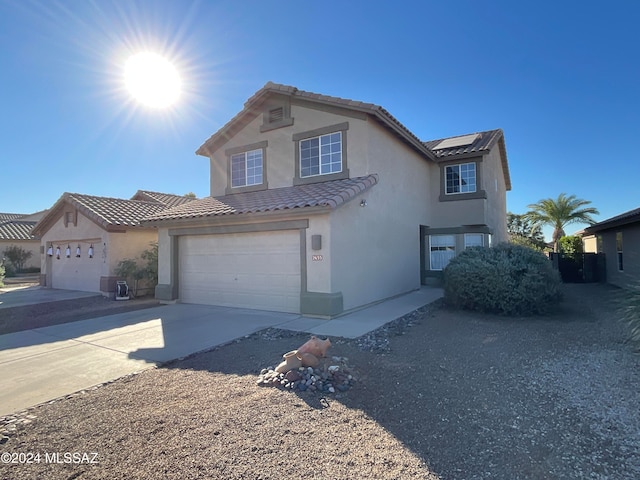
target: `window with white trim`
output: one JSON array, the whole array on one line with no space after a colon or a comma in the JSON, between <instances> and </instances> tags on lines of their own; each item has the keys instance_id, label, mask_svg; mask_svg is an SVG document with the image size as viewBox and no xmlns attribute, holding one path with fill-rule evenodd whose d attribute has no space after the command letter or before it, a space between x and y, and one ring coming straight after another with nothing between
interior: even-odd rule
<instances>
[{"instance_id":1,"label":"window with white trim","mask_svg":"<svg viewBox=\"0 0 640 480\"><path fill-rule=\"evenodd\" d=\"M232 188L245 186L258 185L263 183L263 156L262 149L259 149L231 155L231 184Z\"/></svg>"},{"instance_id":2,"label":"window with white trim","mask_svg":"<svg viewBox=\"0 0 640 480\"><path fill-rule=\"evenodd\" d=\"M616 244L617 258L618 268L619 272L624 270L623 259L623 236L622 232L617 232L616 235Z\"/></svg>"},{"instance_id":3,"label":"window with white trim","mask_svg":"<svg viewBox=\"0 0 640 480\"><path fill-rule=\"evenodd\" d=\"M301 178L334 173L338 173L342 171L342 131L316 137L300 140L300 176Z\"/></svg>"},{"instance_id":4,"label":"window with white trim","mask_svg":"<svg viewBox=\"0 0 640 480\"><path fill-rule=\"evenodd\" d=\"M471 247L484 247L484 235L480 233L473 233L469 234L464 234L464 243L465 249Z\"/></svg>"},{"instance_id":5,"label":"window with white trim","mask_svg":"<svg viewBox=\"0 0 640 480\"><path fill-rule=\"evenodd\" d=\"M468 164L451 165L445 166L445 194L452 194L471 193L476 192L476 163L466 163Z\"/></svg>"},{"instance_id":6,"label":"window with white trim","mask_svg":"<svg viewBox=\"0 0 640 480\"><path fill-rule=\"evenodd\" d=\"M430 247L430 264L431 270L443 270L455 255L455 235L430 235L429 239Z\"/></svg>"}]
</instances>

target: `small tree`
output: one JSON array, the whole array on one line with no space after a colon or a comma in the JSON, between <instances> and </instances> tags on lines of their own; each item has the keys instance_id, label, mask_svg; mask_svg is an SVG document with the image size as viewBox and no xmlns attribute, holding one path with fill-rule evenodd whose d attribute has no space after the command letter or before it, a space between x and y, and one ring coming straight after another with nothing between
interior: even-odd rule
<instances>
[{"instance_id":1,"label":"small tree","mask_svg":"<svg viewBox=\"0 0 640 480\"><path fill-rule=\"evenodd\" d=\"M559 239L565 235L564 226L574 223L583 223L594 224L596 220L591 216L600 214L597 209L593 207L588 207L592 202L578 198L574 195L568 195L562 192L557 199L549 198L543 199L536 203L528 206L530 210L526 215L527 219L531 221L533 225L551 225L554 229L552 236L554 244L554 252L559 252Z\"/></svg>"},{"instance_id":2,"label":"small tree","mask_svg":"<svg viewBox=\"0 0 640 480\"><path fill-rule=\"evenodd\" d=\"M32 251L27 251L21 247L15 245L11 245L4 250L3 255L7 261L11 264L18 273L22 272L24 268L25 263L32 257Z\"/></svg>"},{"instance_id":3,"label":"small tree","mask_svg":"<svg viewBox=\"0 0 640 480\"><path fill-rule=\"evenodd\" d=\"M513 244L529 247L539 251L543 251L546 245L544 240L544 236L541 227L538 225L533 225L526 215L516 214L509 212L507 214L507 230L509 237L509 242Z\"/></svg>"},{"instance_id":4,"label":"small tree","mask_svg":"<svg viewBox=\"0 0 640 480\"><path fill-rule=\"evenodd\" d=\"M5 270L4 264L3 261L0 261L0 287L4 286Z\"/></svg>"},{"instance_id":5,"label":"small tree","mask_svg":"<svg viewBox=\"0 0 640 480\"><path fill-rule=\"evenodd\" d=\"M140 281L146 280L153 286L157 285L158 279L158 243L151 243L150 248L142 252L141 257L143 264L136 259L125 259L119 262L115 270L116 275L124 278L132 284L132 293L134 297L137 296L138 289Z\"/></svg>"},{"instance_id":6,"label":"small tree","mask_svg":"<svg viewBox=\"0 0 640 480\"><path fill-rule=\"evenodd\" d=\"M561 252L568 256L575 257L583 253L583 245L582 238L578 236L564 236L559 239L560 249Z\"/></svg>"}]
</instances>

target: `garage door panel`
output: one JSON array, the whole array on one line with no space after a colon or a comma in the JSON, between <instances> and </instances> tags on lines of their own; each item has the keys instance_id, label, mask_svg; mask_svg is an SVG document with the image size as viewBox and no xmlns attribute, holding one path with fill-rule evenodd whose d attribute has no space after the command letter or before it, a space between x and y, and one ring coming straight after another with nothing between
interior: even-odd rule
<instances>
[{"instance_id":1,"label":"garage door panel","mask_svg":"<svg viewBox=\"0 0 640 480\"><path fill-rule=\"evenodd\" d=\"M298 231L281 231L277 232L260 232L248 234L234 234L180 237L180 297L182 302L220 305L290 312L299 312L300 284L300 248Z\"/></svg>"},{"instance_id":2,"label":"garage door panel","mask_svg":"<svg viewBox=\"0 0 640 480\"><path fill-rule=\"evenodd\" d=\"M54 257L51 261L51 288L83 291L96 292L100 292L100 279L102 268L102 262L98 259L80 258L72 257L68 258L64 257L58 259Z\"/></svg>"}]
</instances>

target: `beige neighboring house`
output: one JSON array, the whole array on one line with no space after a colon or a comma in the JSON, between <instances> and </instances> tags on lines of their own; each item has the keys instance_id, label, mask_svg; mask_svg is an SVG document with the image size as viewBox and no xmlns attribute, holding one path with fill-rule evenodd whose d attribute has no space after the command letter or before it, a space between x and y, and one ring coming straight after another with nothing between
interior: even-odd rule
<instances>
[{"instance_id":1,"label":"beige neighboring house","mask_svg":"<svg viewBox=\"0 0 640 480\"><path fill-rule=\"evenodd\" d=\"M153 243L157 241L157 230L151 226L141 225L140 220L146 216L156 214L165 209L191 201L188 197L139 190L131 199L110 198L65 192L34 228L32 233L40 237L42 254L38 256L41 266L41 285L52 288L86 291L100 293L106 296L115 291L116 274L115 269L120 261L126 258L136 258Z\"/></svg>"},{"instance_id":2,"label":"beige neighboring house","mask_svg":"<svg viewBox=\"0 0 640 480\"><path fill-rule=\"evenodd\" d=\"M584 229L583 242L586 251L593 251L591 244L595 244L594 253L604 253L606 265L606 281L623 288L636 287L640 284L640 207L597 223Z\"/></svg>"},{"instance_id":3,"label":"beige neighboring house","mask_svg":"<svg viewBox=\"0 0 640 480\"><path fill-rule=\"evenodd\" d=\"M156 298L190 303L222 305L330 317L416 289L439 274L454 255L469 246L485 245L506 240L506 192L511 186L503 131L494 130L426 142L419 139L383 108L377 105L301 91L294 87L268 83L246 102L244 108L195 152L209 159L211 196L151 215L142 224L159 228L159 284L156 289Z\"/></svg>"},{"instance_id":4,"label":"beige neighboring house","mask_svg":"<svg viewBox=\"0 0 640 480\"><path fill-rule=\"evenodd\" d=\"M30 269L40 268L40 241L37 237L33 235L32 231L37 222L43 217L46 211L42 211L32 214L26 215L20 214L0 213L0 260L3 252L9 247L16 246L32 253L32 254L23 267Z\"/></svg>"}]
</instances>

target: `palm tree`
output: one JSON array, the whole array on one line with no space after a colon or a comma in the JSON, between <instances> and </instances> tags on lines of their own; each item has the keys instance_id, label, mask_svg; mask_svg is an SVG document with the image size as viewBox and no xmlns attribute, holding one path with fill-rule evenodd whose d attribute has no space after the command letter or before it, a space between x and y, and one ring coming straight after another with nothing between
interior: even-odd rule
<instances>
[{"instance_id":1,"label":"palm tree","mask_svg":"<svg viewBox=\"0 0 640 480\"><path fill-rule=\"evenodd\" d=\"M594 224L595 221L592 215L598 215L599 211L593 207L585 207L592 202L583 199L579 199L574 195L567 196L565 193L561 193L557 199L548 198L527 206L530 210L525 216L535 225L549 225L554 227L552 239L554 244L554 251L558 253L559 247L559 239L565 235L564 227L569 224L574 223L583 223Z\"/></svg>"}]
</instances>

